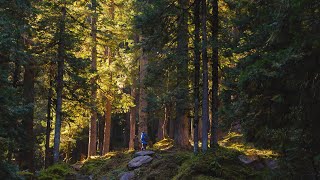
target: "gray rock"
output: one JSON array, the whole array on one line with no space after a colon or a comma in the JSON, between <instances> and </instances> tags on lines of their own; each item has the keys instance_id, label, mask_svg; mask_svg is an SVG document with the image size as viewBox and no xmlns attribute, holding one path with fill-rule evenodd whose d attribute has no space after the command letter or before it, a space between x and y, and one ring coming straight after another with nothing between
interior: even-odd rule
<instances>
[{"instance_id":1,"label":"gray rock","mask_svg":"<svg viewBox=\"0 0 320 180\"><path fill-rule=\"evenodd\" d=\"M79 162L76 163L70 166L77 171L80 171L81 167L82 169L83 163Z\"/></svg>"},{"instance_id":2,"label":"gray rock","mask_svg":"<svg viewBox=\"0 0 320 180\"><path fill-rule=\"evenodd\" d=\"M131 169L135 169L147 164L153 160L153 158L147 155L143 156L140 156L136 157L129 162L128 164L128 168Z\"/></svg>"},{"instance_id":3,"label":"gray rock","mask_svg":"<svg viewBox=\"0 0 320 180\"><path fill-rule=\"evenodd\" d=\"M150 156L154 154L156 152L152 151L146 150L148 151L139 151L134 154L134 157L143 156L149 155Z\"/></svg>"},{"instance_id":4,"label":"gray rock","mask_svg":"<svg viewBox=\"0 0 320 180\"><path fill-rule=\"evenodd\" d=\"M132 172L126 172L121 174L120 180L133 180L135 175L134 172L130 171Z\"/></svg>"},{"instance_id":5,"label":"gray rock","mask_svg":"<svg viewBox=\"0 0 320 180\"><path fill-rule=\"evenodd\" d=\"M264 164L259 157L260 156L254 155L241 155L237 157L239 158L238 159L243 163L252 167L257 170L261 170L265 168L265 165Z\"/></svg>"},{"instance_id":6,"label":"gray rock","mask_svg":"<svg viewBox=\"0 0 320 180\"><path fill-rule=\"evenodd\" d=\"M239 154L238 159L245 164L250 164L254 162L259 160L259 157L255 155L249 155L251 156L244 155L240 155Z\"/></svg>"}]
</instances>

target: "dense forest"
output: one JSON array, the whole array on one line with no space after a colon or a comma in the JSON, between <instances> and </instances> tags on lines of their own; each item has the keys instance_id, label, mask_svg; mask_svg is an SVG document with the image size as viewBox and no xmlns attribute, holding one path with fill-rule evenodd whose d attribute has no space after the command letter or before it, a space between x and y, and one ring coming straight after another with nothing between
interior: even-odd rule
<instances>
[{"instance_id":1,"label":"dense forest","mask_svg":"<svg viewBox=\"0 0 320 180\"><path fill-rule=\"evenodd\" d=\"M317 129L320 117L320 1L311 0L100 0L0 0L0 179L188 179L320 179L320 134ZM146 166L136 169L126 164L141 148L141 132L146 133L148 149L154 154Z\"/></svg>"}]
</instances>

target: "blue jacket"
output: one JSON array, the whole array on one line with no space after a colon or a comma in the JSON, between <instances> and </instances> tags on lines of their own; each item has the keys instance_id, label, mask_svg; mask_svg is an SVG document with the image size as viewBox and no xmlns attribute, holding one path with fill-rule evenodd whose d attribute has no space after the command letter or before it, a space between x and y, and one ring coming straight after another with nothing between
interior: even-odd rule
<instances>
[{"instance_id":1,"label":"blue jacket","mask_svg":"<svg viewBox=\"0 0 320 180\"><path fill-rule=\"evenodd\" d=\"M147 144L147 134L146 133L142 133L141 136L141 140L142 144L145 144L143 145Z\"/></svg>"}]
</instances>

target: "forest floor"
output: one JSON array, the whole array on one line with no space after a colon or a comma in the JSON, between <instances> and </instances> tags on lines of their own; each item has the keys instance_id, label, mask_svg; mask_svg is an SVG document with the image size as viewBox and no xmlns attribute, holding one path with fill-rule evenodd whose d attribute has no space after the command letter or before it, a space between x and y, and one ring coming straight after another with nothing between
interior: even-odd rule
<instances>
[{"instance_id":1,"label":"forest floor","mask_svg":"<svg viewBox=\"0 0 320 180\"><path fill-rule=\"evenodd\" d=\"M150 150L154 151L153 160L148 164L136 169L130 171L134 173L134 179L161 179L165 180L170 179L229 179L268 179L265 177L274 177L278 168L278 164L277 160L278 154L270 150L263 150L255 148L251 145L245 143L241 134L234 133L230 133L219 142L220 147L216 148L214 152L209 150L206 154L200 153L195 156L191 150L186 150L178 149L173 146L173 140L169 139L165 139L156 143ZM56 175L58 180L59 176L68 179L97 179L101 180L108 179L119 179L126 172L128 172L128 163L134 156L134 151L120 151L116 152L111 152L104 156L100 157L96 157L77 163L72 166L63 164L53 166L46 170L40 173L39 179L47 179Z\"/></svg>"}]
</instances>

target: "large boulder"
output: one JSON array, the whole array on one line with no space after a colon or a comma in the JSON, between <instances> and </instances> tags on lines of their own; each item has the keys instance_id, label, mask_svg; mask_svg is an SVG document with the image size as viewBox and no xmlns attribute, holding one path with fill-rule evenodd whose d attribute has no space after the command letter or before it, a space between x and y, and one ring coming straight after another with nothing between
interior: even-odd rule
<instances>
[{"instance_id":1,"label":"large boulder","mask_svg":"<svg viewBox=\"0 0 320 180\"><path fill-rule=\"evenodd\" d=\"M133 180L135 175L133 171L129 172L126 172L121 174L120 176L120 180Z\"/></svg>"},{"instance_id":2,"label":"large boulder","mask_svg":"<svg viewBox=\"0 0 320 180\"><path fill-rule=\"evenodd\" d=\"M152 151L146 150L148 151L139 151L134 154L134 157L143 156L147 156L145 155L151 156L156 152Z\"/></svg>"},{"instance_id":3,"label":"large boulder","mask_svg":"<svg viewBox=\"0 0 320 180\"><path fill-rule=\"evenodd\" d=\"M136 157L129 162L128 164L128 168L131 169L135 169L140 167L149 163L153 160L153 158L147 155L143 156L140 156Z\"/></svg>"}]
</instances>

